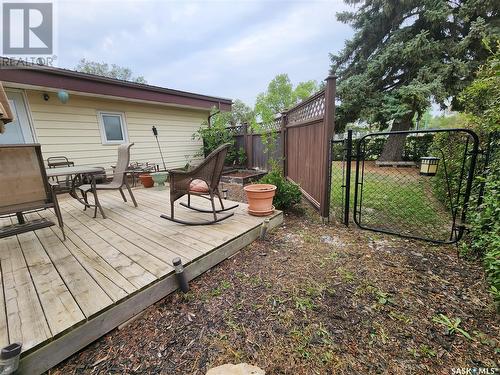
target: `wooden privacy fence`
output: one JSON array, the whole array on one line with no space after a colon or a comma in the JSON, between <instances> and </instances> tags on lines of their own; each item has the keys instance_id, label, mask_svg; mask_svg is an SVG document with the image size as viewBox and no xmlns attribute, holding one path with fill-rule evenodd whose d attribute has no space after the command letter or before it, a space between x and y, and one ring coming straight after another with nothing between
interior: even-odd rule
<instances>
[{"instance_id":1,"label":"wooden privacy fence","mask_svg":"<svg viewBox=\"0 0 500 375\"><path fill-rule=\"evenodd\" d=\"M326 79L326 88L281 114L273 123L269 125L264 133L252 133L246 124L228 128L234 132L235 146L244 149L247 159L247 168L269 169L269 159L273 159L282 162L283 170L287 179L299 185L304 196L319 212L324 219L328 219L329 213L331 164L330 159L330 142L334 134L335 94L336 78L331 76ZM268 147L273 151L271 156L267 150L262 139L268 131L277 134L273 138L276 143L275 147Z\"/></svg>"},{"instance_id":2,"label":"wooden privacy fence","mask_svg":"<svg viewBox=\"0 0 500 375\"><path fill-rule=\"evenodd\" d=\"M335 101L335 89L336 81L335 77L331 76L326 79L326 88L284 113L282 123L284 130L284 171L286 178L300 185L303 194L318 210L324 219L328 219L329 214L331 165L330 160L330 141L333 137L334 131Z\"/></svg>"},{"instance_id":3,"label":"wooden privacy fence","mask_svg":"<svg viewBox=\"0 0 500 375\"><path fill-rule=\"evenodd\" d=\"M246 168L266 170L270 169L270 160L275 160L279 162L283 161L282 135L283 131L281 123L281 118L277 118L273 123L268 126L263 132L256 133L246 124L226 128L233 133L233 137L235 141L235 148L244 150L246 157ZM270 135L270 141L276 143L266 148L263 138Z\"/></svg>"}]
</instances>

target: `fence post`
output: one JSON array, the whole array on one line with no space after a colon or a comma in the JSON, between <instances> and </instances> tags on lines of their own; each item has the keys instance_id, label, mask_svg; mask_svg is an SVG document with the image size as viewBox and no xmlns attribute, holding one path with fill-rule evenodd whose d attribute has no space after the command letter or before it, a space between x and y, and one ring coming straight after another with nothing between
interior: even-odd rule
<instances>
[{"instance_id":1,"label":"fence post","mask_svg":"<svg viewBox=\"0 0 500 375\"><path fill-rule=\"evenodd\" d=\"M331 151L330 142L334 134L335 106L336 76L331 75L326 78L325 99L325 114L323 122L323 159L322 166L323 168L322 175L324 179L321 190L320 213L323 221L325 222L329 221L331 181L327 181L331 173Z\"/></svg>"},{"instance_id":2,"label":"fence post","mask_svg":"<svg viewBox=\"0 0 500 375\"><path fill-rule=\"evenodd\" d=\"M245 151L247 158L247 168L250 169L253 167L253 142L252 129L248 127L248 123L245 123L244 143L245 147Z\"/></svg>"},{"instance_id":3,"label":"fence post","mask_svg":"<svg viewBox=\"0 0 500 375\"><path fill-rule=\"evenodd\" d=\"M287 112L285 111L281 113L281 124L280 135L281 141L282 155L282 159L283 175L286 179L287 175L287 155L286 138Z\"/></svg>"},{"instance_id":4,"label":"fence post","mask_svg":"<svg viewBox=\"0 0 500 375\"><path fill-rule=\"evenodd\" d=\"M346 149L345 148L346 154L346 162L345 185L345 196L344 219L344 223L347 227L349 224L350 198L351 172L352 150L352 130L348 130L347 134Z\"/></svg>"}]
</instances>

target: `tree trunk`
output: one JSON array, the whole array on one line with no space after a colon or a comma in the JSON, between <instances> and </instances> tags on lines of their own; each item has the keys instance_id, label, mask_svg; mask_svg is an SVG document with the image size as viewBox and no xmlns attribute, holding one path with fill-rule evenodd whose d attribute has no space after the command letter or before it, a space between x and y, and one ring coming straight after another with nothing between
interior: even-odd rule
<instances>
[{"instance_id":1,"label":"tree trunk","mask_svg":"<svg viewBox=\"0 0 500 375\"><path fill-rule=\"evenodd\" d=\"M378 160L386 162L398 161L402 161L403 153L407 134L392 134L388 136L387 141L384 146L383 150ZM404 117L399 121L394 123L392 127L391 131L408 131L411 127L412 121L414 114L412 111L411 114Z\"/></svg>"}]
</instances>

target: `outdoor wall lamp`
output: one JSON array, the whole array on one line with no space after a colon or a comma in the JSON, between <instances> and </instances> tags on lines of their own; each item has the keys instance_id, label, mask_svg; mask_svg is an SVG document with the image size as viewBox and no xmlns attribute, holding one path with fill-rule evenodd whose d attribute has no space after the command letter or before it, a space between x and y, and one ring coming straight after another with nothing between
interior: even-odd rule
<instances>
[{"instance_id":1,"label":"outdoor wall lamp","mask_svg":"<svg viewBox=\"0 0 500 375\"><path fill-rule=\"evenodd\" d=\"M69 94L65 90L61 90L57 92L57 96L60 101L62 104L66 104L68 102L69 98Z\"/></svg>"},{"instance_id":2,"label":"outdoor wall lamp","mask_svg":"<svg viewBox=\"0 0 500 375\"><path fill-rule=\"evenodd\" d=\"M440 159L436 157L421 157L420 175L427 176L435 176L436 174Z\"/></svg>"},{"instance_id":3,"label":"outdoor wall lamp","mask_svg":"<svg viewBox=\"0 0 500 375\"><path fill-rule=\"evenodd\" d=\"M48 101L50 97L49 94L46 93L42 94L42 96L44 101Z\"/></svg>"}]
</instances>

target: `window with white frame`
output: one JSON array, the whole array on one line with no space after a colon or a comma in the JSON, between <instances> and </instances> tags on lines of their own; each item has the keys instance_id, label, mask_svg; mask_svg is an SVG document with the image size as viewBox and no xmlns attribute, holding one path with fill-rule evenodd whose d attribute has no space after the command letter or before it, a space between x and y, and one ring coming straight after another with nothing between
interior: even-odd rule
<instances>
[{"instance_id":1,"label":"window with white frame","mask_svg":"<svg viewBox=\"0 0 500 375\"><path fill-rule=\"evenodd\" d=\"M126 129L126 125L124 119L124 114L119 112L106 112L102 111L98 113L100 126L102 142L104 144L119 144L127 142L128 139Z\"/></svg>"}]
</instances>

